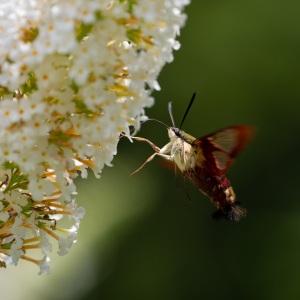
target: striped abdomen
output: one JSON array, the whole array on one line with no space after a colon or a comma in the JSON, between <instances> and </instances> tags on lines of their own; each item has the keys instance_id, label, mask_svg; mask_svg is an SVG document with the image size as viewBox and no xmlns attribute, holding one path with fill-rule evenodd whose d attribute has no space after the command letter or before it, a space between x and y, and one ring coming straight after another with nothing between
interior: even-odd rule
<instances>
[{"instance_id":1,"label":"striped abdomen","mask_svg":"<svg viewBox=\"0 0 300 300\"><path fill-rule=\"evenodd\" d=\"M215 203L218 209L213 215L214 219L219 219L223 218L234 221L239 221L241 217L246 216L246 210L240 207L235 203L236 198L232 187L229 179L223 175L213 175L206 172L204 168L197 167L194 169L190 169L184 172L184 176L188 177L193 183L201 192L209 197L213 203Z\"/></svg>"}]
</instances>

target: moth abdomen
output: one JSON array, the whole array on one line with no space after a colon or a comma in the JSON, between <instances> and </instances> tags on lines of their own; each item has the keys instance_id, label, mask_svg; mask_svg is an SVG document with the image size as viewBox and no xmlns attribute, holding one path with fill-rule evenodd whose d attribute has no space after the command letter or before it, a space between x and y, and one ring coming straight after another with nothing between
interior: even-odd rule
<instances>
[{"instance_id":1,"label":"moth abdomen","mask_svg":"<svg viewBox=\"0 0 300 300\"><path fill-rule=\"evenodd\" d=\"M217 206L218 210L213 214L213 218L217 220L222 219L230 220L236 222L246 215L246 210L237 205L236 201L236 197L230 181L225 175L217 176L219 175L212 175L203 168L196 167L196 171L191 169L184 173L185 176L188 177L201 192L209 197L213 203Z\"/></svg>"}]
</instances>

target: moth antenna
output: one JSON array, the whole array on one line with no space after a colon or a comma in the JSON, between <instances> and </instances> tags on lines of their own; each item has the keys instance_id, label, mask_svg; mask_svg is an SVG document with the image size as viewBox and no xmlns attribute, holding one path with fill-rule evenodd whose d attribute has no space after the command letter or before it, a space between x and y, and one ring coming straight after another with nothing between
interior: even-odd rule
<instances>
[{"instance_id":1,"label":"moth antenna","mask_svg":"<svg viewBox=\"0 0 300 300\"><path fill-rule=\"evenodd\" d=\"M168 109L169 113L172 123L173 127L176 127L175 124L172 111L172 102L169 102L168 105Z\"/></svg>"},{"instance_id":2,"label":"moth antenna","mask_svg":"<svg viewBox=\"0 0 300 300\"><path fill-rule=\"evenodd\" d=\"M191 99L189 104L184 115L181 123L179 129L181 129L187 115L194 101L196 94L196 92L194 92Z\"/></svg>"}]
</instances>

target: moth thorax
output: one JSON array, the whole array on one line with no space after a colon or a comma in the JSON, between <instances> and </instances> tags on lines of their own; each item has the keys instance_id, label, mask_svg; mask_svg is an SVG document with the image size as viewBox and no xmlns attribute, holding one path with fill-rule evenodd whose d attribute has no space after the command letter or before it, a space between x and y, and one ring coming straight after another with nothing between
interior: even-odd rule
<instances>
[{"instance_id":1,"label":"moth thorax","mask_svg":"<svg viewBox=\"0 0 300 300\"><path fill-rule=\"evenodd\" d=\"M171 155L178 168L183 172L184 172L188 169L194 169L195 165L195 162L194 151L191 145L182 140L180 137L175 137L172 142Z\"/></svg>"}]
</instances>

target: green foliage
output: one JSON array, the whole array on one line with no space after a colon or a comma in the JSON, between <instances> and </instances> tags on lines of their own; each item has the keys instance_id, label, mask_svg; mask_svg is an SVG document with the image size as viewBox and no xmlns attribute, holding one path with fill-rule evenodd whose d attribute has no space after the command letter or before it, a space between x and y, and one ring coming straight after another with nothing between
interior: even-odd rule
<instances>
[{"instance_id":1,"label":"green foliage","mask_svg":"<svg viewBox=\"0 0 300 300\"><path fill-rule=\"evenodd\" d=\"M141 42L142 38L141 30L140 29L136 29L130 28L132 29L128 29L126 33L129 40L130 41L134 43L139 44Z\"/></svg>"},{"instance_id":2,"label":"green foliage","mask_svg":"<svg viewBox=\"0 0 300 300\"><path fill-rule=\"evenodd\" d=\"M128 11L131 15L133 12L134 4L135 6L137 1L135 0L119 0L120 3L124 3L124 2L126 3L127 2L128 7Z\"/></svg>"},{"instance_id":3,"label":"green foliage","mask_svg":"<svg viewBox=\"0 0 300 300\"><path fill-rule=\"evenodd\" d=\"M5 163L5 168L11 170L11 174L8 183L7 181L7 185L4 191L4 193L17 189L22 189L26 190L27 186L28 180L27 176L21 174L17 166L16 165L9 162Z\"/></svg>"},{"instance_id":4,"label":"green foliage","mask_svg":"<svg viewBox=\"0 0 300 300\"><path fill-rule=\"evenodd\" d=\"M32 92L37 90L36 78L33 72L29 72L31 73L28 73L28 78L25 83L21 86L20 91L23 94L30 95L28 94L32 93Z\"/></svg>"},{"instance_id":5,"label":"green foliage","mask_svg":"<svg viewBox=\"0 0 300 300\"><path fill-rule=\"evenodd\" d=\"M81 22L77 22L76 25L76 38L78 42L82 41L92 30L93 28L93 24L88 24ZM99 17L99 12L98 15Z\"/></svg>"}]
</instances>

